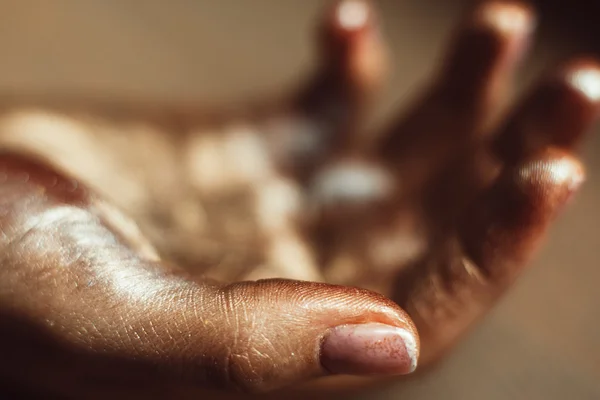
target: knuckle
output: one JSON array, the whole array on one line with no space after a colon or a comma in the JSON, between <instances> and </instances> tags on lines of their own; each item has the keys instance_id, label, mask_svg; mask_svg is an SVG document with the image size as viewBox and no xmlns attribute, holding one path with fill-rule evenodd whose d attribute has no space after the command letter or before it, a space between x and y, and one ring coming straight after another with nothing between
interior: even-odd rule
<instances>
[{"instance_id":1,"label":"knuckle","mask_svg":"<svg viewBox=\"0 0 600 400\"><path fill-rule=\"evenodd\" d=\"M279 356L282 352L281 343L273 341L273 336L281 334L276 327L271 327L264 318L256 303L257 295L254 291L254 285L237 284L225 291L220 301L221 305L220 309L225 318L222 327L224 333L223 342L225 346L221 363L219 367L224 384L233 390L248 393L262 393L272 390L282 383L282 370Z\"/></svg>"}]
</instances>

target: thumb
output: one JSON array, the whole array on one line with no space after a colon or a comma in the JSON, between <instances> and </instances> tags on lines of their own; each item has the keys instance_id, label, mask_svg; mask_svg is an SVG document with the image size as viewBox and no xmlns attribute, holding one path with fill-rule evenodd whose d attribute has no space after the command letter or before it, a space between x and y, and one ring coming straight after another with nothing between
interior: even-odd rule
<instances>
[{"instance_id":1,"label":"thumb","mask_svg":"<svg viewBox=\"0 0 600 400\"><path fill-rule=\"evenodd\" d=\"M237 300L229 317L226 312L220 314L229 321L232 317L238 329L227 330L224 336L230 336L225 350L234 351L229 355L233 368L229 370L231 381L260 388L269 388L330 374L376 375L405 374L412 372L416 367L418 352L418 341L415 329L406 314L393 303L382 296L365 290L317 283L280 280L267 280L250 283L242 283L226 287L221 293L231 302Z\"/></svg>"},{"instance_id":2,"label":"thumb","mask_svg":"<svg viewBox=\"0 0 600 400\"><path fill-rule=\"evenodd\" d=\"M9 380L30 385L33 378L41 380L35 384L57 391L69 390L81 393L110 388L133 390L147 390L150 381L155 386L180 386L260 392L331 374L407 374L415 369L419 351L418 335L410 319L396 304L380 295L364 290L317 283L280 280L270 280L223 285L193 278L159 261L148 244L125 217L78 183L41 163L13 155L1 155L0 160L0 225L3 234L0 239L4 260L0 275L0 351L14 355L25 368L0 367L0 374L9 375ZM25 324L36 334L22 335ZM35 346L36 352L23 350Z\"/></svg>"}]
</instances>

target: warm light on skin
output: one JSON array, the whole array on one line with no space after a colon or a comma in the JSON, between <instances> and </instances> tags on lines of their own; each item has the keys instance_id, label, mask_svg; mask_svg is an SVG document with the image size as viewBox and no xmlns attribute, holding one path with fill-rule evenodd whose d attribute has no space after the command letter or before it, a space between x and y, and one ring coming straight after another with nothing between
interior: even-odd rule
<instances>
[{"instance_id":1,"label":"warm light on skin","mask_svg":"<svg viewBox=\"0 0 600 400\"><path fill-rule=\"evenodd\" d=\"M531 14L526 9L519 5L513 5L502 3L491 3L483 6L480 16L481 20L488 25L494 27L503 33L510 34L518 32L524 32L531 29Z\"/></svg>"},{"instance_id":2,"label":"warm light on skin","mask_svg":"<svg viewBox=\"0 0 600 400\"><path fill-rule=\"evenodd\" d=\"M134 221L111 203L101 199L96 199L93 205L94 209L100 213L106 221L109 226L113 227L119 231L124 233L124 237L133 238L130 241L138 256L139 256L149 261L156 262L160 261L161 259L157 251L154 247L143 235L135 221Z\"/></svg>"},{"instance_id":3,"label":"warm light on skin","mask_svg":"<svg viewBox=\"0 0 600 400\"><path fill-rule=\"evenodd\" d=\"M342 2L338 7L336 15L339 23L342 28L349 30L359 29L367 23L369 15L369 7L364 1L358 0L348 0Z\"/></svg>"},{"instance_id":4,"label":"warm light on skin","mask_svg":"<svg viewBox=\"0 0 600 400\"><path fill-rule=\"evenodd\" d=\"M220 134L209 132L198 132L197 136L192 139L187 148L187 161L191 177L196 187L203 193L214 196L222 195L235 190L242 185L256 184L273 174L274 170L269 161L266 145L255 130L243 125L233 125Z\"/></svg>"},{"instance_id":5,"label":"warm light on skin","mask_svg":"<svg viewBox=\"0 0 600 400\"><path fill-rule=\"evenodd\" d=\"M383 232L378 232L373 234L369 241L369 249L368 253L369 259L378 270L382 272L387 271L392 271L398 266L409 262L416 259L418 256L422 255L427 248L427 243L425 238L415 232L415 230L408 227L400 227L396 229Z\"/></svg>"},{"instance_id":6,"label":"warm light on skin","mask_svg":"<svg viewBox=\"0 0 600 400\"><path fill-rule=\"evenodd\" d=\"M272 178L255 188L255 200L257 217L257 221L264 230L273 234L287 229L291 229L293 216L297 215L301 207L301 194L297 185L290 181L283 179Z\"/></svg>"},{"instance_id":7,"label":"warm light on skin","mask_svg":"<svg viewBox=\"0 0 600 400\"><path fill-rule=\"evenodd\" d=\"M276 237L272 237L267 246L266 254L268 265L289 279L320 281L320 274L310 248L306 244L298 235L293 232L281 232Z\"/></svg>"},{"instance_id":8,"label":"warm light on skin","mask_svg":"<svg viewBox=\"0 0 600 400\"><path fill-rule=\"evenodd\" d=\"M367 202L384 197L392 192L393 184L391 176L385 171L380 168L373 166L356 162L349 162L341 164L335 165L325 170L317 177L313 187L313 196L320 202L324 204L329 204L342 201L357 202Z\"/></svg>"},{"instance_id":9,"label":"warm light on skin","mask_svg":"<svg viewBox=\"0 0 600 400\"><path fill-rule=\"evenodd\" d=\"M10 305L35 327L48 327L54 343L102 357L89 368L77 364L74 378L90 373L110 379L123 371L121 382L136 384L148 364L156 369L156 387L141 387L140 396L167 387L181 393L216 385L256 393L296 384L326 374L386 375L412 372L419 361L427 367L446 353L508 287L534 253L546 228L583 179L583 167L570 147L583 133L600 104L600 69L590 61L577 61L551 76L504 121L496 118L517 63L528 47L534 16L529 8L502 0L482 1L457 34L443 82L435 80L416 104L384 131L364 130L375 89L383 81L387 57L377 12L369 0L338 0L320 20L320 68L297 93L238 113L207 118L192 104L170 109L118 104L87 110L83 102L75 108L34 109L16 113L18 104L0 112L0 147L37 152L68 172L66 178L52 172L48 182L42 166L9 154L0 160L0 181L7 179L2 195L5 258L4 287ZM59 384L47 379L32 383L66 392L70 370L60 370ZM89 388L74 381L73 392L83 393ZM490 119L501 130L488 132ZM84 197L88 184L96 187Z\"/></svg>"},{"instance_id":10,"label":"warm light on skin","mask_svg":"<svg viewBox=\"0 0 600 400\"><path fill-rule=\"evenodd\" d=\"M573 162L572 160L564 158L553 162L551 167L552 171L552 176L556 184L568 184L571 189L573 189L579 186L585 178L584 173L580 165Z\"/></svg>"},{"instance_id":11,"label":"warm light on skin","mask_svg":"<svg viewBox=\"0 0 600 400\"><path fill-rule=\"evenodd\" d=\"M585 174L581 165L575 162L570 158L566 157L552 160L546 167L549 174L548 178L551 179L551 183L556 186L562 186L566 185L570 189L576 189L585 180ZM525 182L529 182L535 179L535 174L540 174L540 168L544 165L534 164L520 170L520 176Z\"/></svg>"},{"instance_id":12,"label":"warm light on skin","mask_svg":"<svg viewBox=\"0 0 600 400\"><path fill-rule=\"evenodd\" d=\"M119 187L120 204L143 204L148 197L147 189L131 169L124 168L119 154L114 153L115 144L123 130L111 129L111 126L93 125L92 121L34 108L30 109L23 108L18 111L3 114L0 120L0 141L4 149L31 152L42 155L64 170L77 172L79 177L104 195L110 196L111 191L106 188ZM144 132L147 141L157 133L149 130Z\"/></svg>"},{"instance_id":13,"label":"warm light on skin","mask_svg":"<svg viewBox=\"0 0 600 400\"><path fill-rule=\"evenodd\" d=\"M251 184L261 181L274 172L274 168L270 163L265 142L261 136L256 130L244 125L233 125L224 132L222 139L225 159L233 175L243 184Z\"/></svg>"},{"instance_id":14,"label":"warm light on skin","mask_svg":"<svg viewBox=\"0 0 600 400\"><path fill-rule=\"evenodd\" d=\"M592 101L596 101L600 100L600 71L595 68L579 68L569 74L568 78L568 82Z\"/></svg>"}]
</instances>

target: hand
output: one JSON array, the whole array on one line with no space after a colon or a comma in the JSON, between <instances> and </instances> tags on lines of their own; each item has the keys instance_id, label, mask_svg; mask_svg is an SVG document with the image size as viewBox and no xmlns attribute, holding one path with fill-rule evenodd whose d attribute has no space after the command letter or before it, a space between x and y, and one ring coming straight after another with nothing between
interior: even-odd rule
<instances>
[{"instance_id":1,"label":"hand","mask_svg":"<svg viewBox=\"0 0 600 400\"><path fill-rule=\"evenodd\" d=\"M0 142L6 151L0 158L0 239L4 260L0 274L1 352L0 377L5 389L75 397L172 395L207 390L268 391L331 375L403 375L434 363L494 304L527 265L554 217L583 181L584 171L572 150L596 117L600 98L600 70L594 61L572 61L543 79L502 120L497 113L533 30L532 12L519 4L494 1L481 4L466 17L430 86L404 116L379 133L364 135L363 122L376 89L383 84L386 58L374 10L365 2L346 0L327 10L320 29L321 67L293 97L270 105L216 117L178 106L171 109L111 104L41 105L16 100L4 108L0 123Z\"/></svg>"}]
</instances>

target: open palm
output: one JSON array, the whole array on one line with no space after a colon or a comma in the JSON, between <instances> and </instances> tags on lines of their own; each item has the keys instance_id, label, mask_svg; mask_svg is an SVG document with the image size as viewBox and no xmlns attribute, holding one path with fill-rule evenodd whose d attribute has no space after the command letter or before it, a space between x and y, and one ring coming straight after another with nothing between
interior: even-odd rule
<instances>
[{"instance_id":1,"label":"open palm","mask_svg":"<svg viewBox=\"0 0 600 400\"><path fill-rule=\"evenodd\" d=\"M366 1L346 0L328 8L319 30L322 67L292 97L273 103L215 114L200 113L193 108L111 104L34 102L9 99L0 120L0 142L8 152L1 159L4 181L0 195L7 266L0 274L9 285L0 290L0 304L10 327L24 319L66 342L70 357L84 357L91 368L65 369L64 376L104 376L104 391L124 381L141 391L140 376L158 376L162 386L235 387L250 391L272 389L326 374L402 374L438 359L502 295L528 262L553 218L584 180L583 168L572 151L596 116L600 94L600 70L592 60L572 61L541 80L503 120L498 113L531 36L533 13L519 4L494 1L483 3L465 17L435 78L407 113L379 132L365 133L364 124L373 95L384 82L386 55L375 13ZM43 390L85 392L89 386L58 381L38 383ZM398 331L401 341L385 345ZM35 162L22 151L44 158ZM14 335L14 328L5 328L4 335ZM375 343L380 350L363 351ZM113 356L99 362L97 354Z\"/></svg>"}]
</instances>

